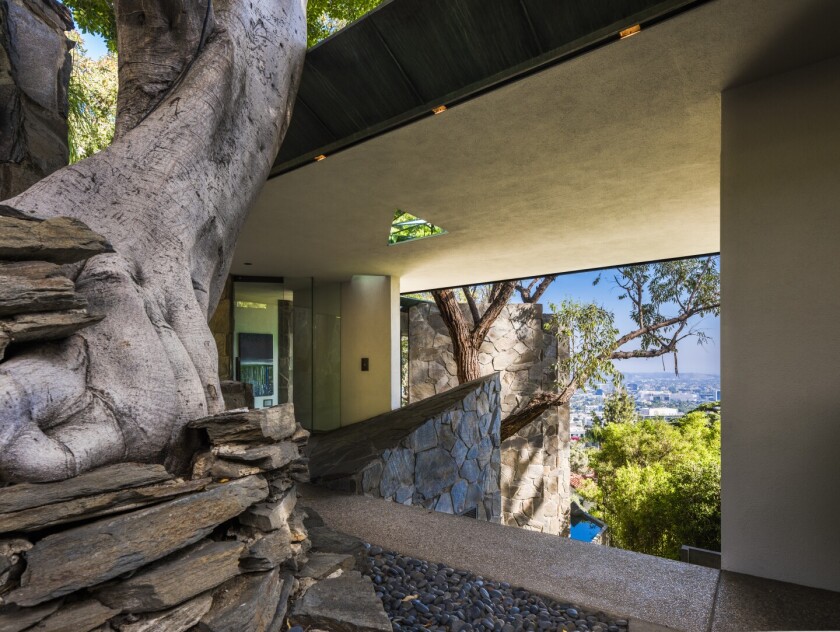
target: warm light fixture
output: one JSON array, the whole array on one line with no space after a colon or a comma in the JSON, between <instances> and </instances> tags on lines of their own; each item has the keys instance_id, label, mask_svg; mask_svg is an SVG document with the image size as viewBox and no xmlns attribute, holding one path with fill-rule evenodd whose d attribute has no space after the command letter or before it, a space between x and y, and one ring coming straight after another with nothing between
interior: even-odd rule
<instances>
[{"instance_id":1,"label":"warm light fixture","mask_svg":"<svg viewBox=\"0 0 840 632\"><path fill-rule=\"evenodd\" d=\"M325 159L326 157L327 156L322 154L317 156L313 159L316 161L321 161Z\"/></svg>"},{"instance_id":2,"label":"warm light fixture","mask_svg":"<svg viewBox=\"0 0 840 632\"><path fill-rule=\"evenodd\" d=\"M630 37L640 32L641 28L642 27L638 24L635 25L620 31L619 34L620 38L623 39Z\"/></svg>"},{"instance_id":3,"label":"warm light fixture","mask_svg":"<svg viewBox=\"0 0 840 632\"><path fill-rule=\"evenodd\" d=\"M442 113L446 111L447 107L445 105L441 105L432 109L433 114L437 115Z\"/></svg>"}]
</instances>

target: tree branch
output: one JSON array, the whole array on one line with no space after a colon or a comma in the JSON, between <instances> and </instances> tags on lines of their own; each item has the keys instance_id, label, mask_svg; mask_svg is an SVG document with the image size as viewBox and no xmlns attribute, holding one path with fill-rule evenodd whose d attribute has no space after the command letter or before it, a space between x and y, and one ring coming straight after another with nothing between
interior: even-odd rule
<instances>
[{"instance_id":1,"label":"tree branch","mask_svg":"<svg viewBox=\"0 0 840 632\"><path fill-rule=\"evenodd\" d=\"M471 333L473 346L477 348L481 345L493 324L509 301L515 290L515 282L510 281L494 284L493 300L490 302L481 318L475 325Z\"/></svg>"},{"instance_id":2,"label":"tree branch","mask_svg":"<svg viewBox=\"0 0 840 632\"><path fill-rule=\"evenodd\" d=\"M477 326L481 318L481 316L478 310L473 294L468 286L463 286L462 289L464 294L472 316L474 326Z\"/></svg>"},{"instance_id":3,"label":"tree branch","mask_svg":"<svg viewBox=\"0 0 840 632\"><path fill-rule=\"evenodd\" d=\"M631 341L642 336L679 323L683 323L693 316L699 313L716 309L720 307L720 303L711 303L713 304L703 305L697 307L677 316L649 326L639 328L622 336L616 340L615 348L618 348Z\"/></svg>"}]
</instances>

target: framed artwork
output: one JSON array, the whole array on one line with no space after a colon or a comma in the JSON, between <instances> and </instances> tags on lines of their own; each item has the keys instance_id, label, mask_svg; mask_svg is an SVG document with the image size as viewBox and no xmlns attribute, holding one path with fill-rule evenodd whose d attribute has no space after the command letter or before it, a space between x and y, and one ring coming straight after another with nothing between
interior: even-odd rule
<instances>
[{"instance_id":1,"label":"framed artwork","mask_svg":"<svg viewBox=\"0 0 840 632\"><path fill-rule=\"evenodd\" d=\"M240 377L241 381L252 385L254 396L259 397L271 396L274 391L274 385L273 362L274 358L272 334L239 333L238 337L239 349Z\"/></svg>"}]
</instances>

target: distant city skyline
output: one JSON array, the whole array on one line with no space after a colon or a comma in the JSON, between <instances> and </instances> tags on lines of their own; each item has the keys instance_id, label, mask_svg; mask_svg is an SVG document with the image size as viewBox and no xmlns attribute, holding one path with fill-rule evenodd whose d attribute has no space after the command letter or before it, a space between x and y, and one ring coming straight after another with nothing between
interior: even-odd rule
<instances>
[{"instance_id":1,"label":"distant city skyline","mask_svg":"<svg viewBox=\"0 0 840 632\"><path fill-rule=\"evenodd\" d=\"M618 298L623 291L615 285L612 280L618 268L611 268L595 271L563 274L556 279L547 290L540 301L548 311L550 303L558 305L564 300L569 299L585 302L594 302L615 314L615 325L622 334L636 327L629 316L630 302ZM704 346L698 345L695 339L687 339L679 345L678 361L680 373L699 373L720 376L720 318L714 315L694 319L694 327L704 330L708 337ZM634 359L615 361L617 368L624 373L658 373L674 371L674 363L672 354L660 358ZM601 280L596 286L592 284L599 275Z\"/></svg>"}]
</instances>

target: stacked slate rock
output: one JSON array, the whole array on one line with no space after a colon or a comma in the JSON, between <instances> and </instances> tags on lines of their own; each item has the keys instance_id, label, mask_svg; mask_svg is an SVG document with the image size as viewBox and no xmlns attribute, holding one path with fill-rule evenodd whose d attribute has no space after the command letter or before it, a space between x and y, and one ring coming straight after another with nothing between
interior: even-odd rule
<instances>
[{"instance_id":1,"label":"stacked slate rock","mask_svg":"<svg viewBox=\"0 0 840 632\"><path fill-rule=\"evenodd\" d=\"M282 564L293 570L300 570L306 562L309 545L302 512L298 511L296 483L307 479L306 459L300 455L309 437L309 432L296 423L292 404L284 404L270 408L257 410L240 409L195 421L190 424L193 428L206 431L212 448L196 456L193 469L193 478L208 476L222 480L259 474L266 479L268 486L267 497L240 515L236 526L229 529L228 535L243 543L247 549L241 559L244 567L254 571L264 571Z\"/></svg>"},{"instance_id":2,"label":"stacked slate rock","mask_svg":"<svg viewBox=\"0 0 840 632\"><path fill-rule=\"evenodd\" d=\"M205 431L212 447L195 459L197 476L189 480L174 478L160 465L125 463L110 465L61 482L11 485L0 488L0 632L44 631L101 632L273 632L284 629L289 600L298 583L292 572L304 566L309 546L302 513L296 510L295 478L300 470L299 450L309 434L295 423L290 405L268 409L232 411L191 424Z\"/></svg>"},{"instance_id":3,"label":"stacked slate rock","mask_svg":"<svg viewBox=\"0 0 840 632\"><path fill-rule=\"evenodd\" d=\"M8 206L0 205L0 362L5 357L8 348L18 344L36 341L61 339L99 321L102 317L88 314L86 299L76 292L72 277L77 264L97 254L113 251L107 241L78 220L63 217L40 220Z\"/></svg>"}]
</instances>

